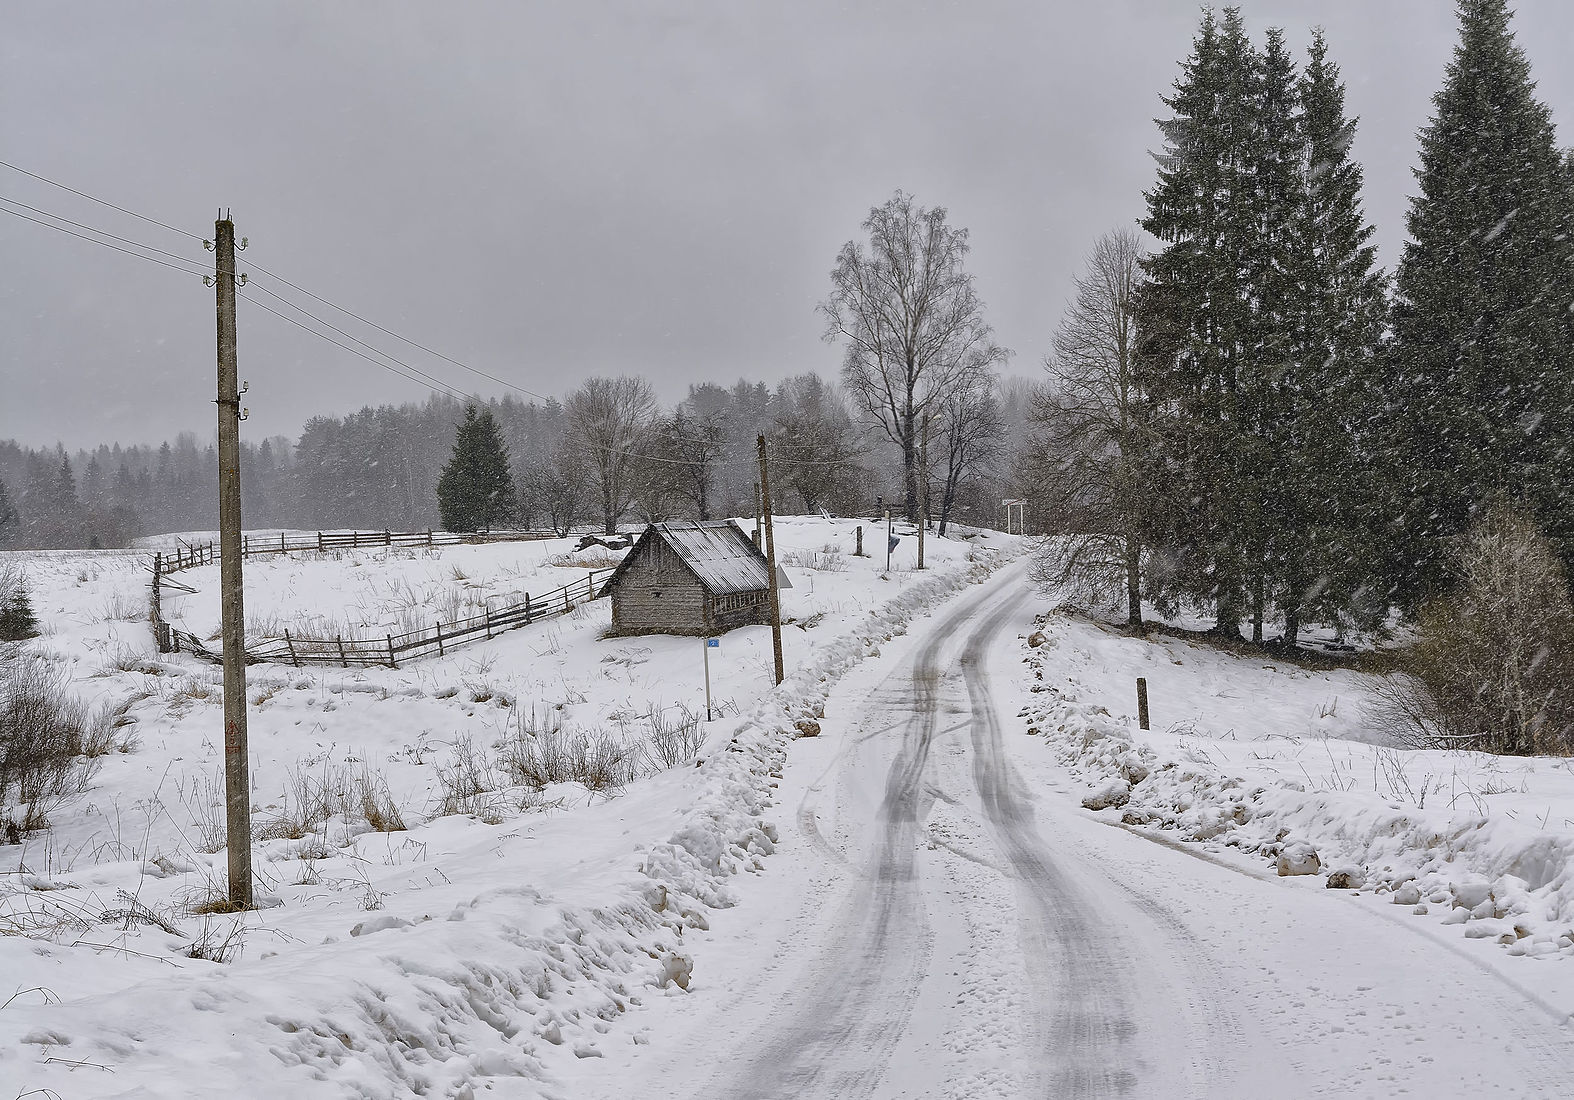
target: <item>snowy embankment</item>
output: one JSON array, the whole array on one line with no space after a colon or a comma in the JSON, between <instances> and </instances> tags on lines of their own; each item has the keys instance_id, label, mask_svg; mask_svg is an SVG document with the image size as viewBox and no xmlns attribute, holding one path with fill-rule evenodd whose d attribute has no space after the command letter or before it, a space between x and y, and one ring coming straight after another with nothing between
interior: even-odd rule
<instances>
[{"instance_id":1,"label":"snowy embankment","mask_svg":"<svg viewBox=\"0 0 1574 1100\"><path fill-rule=\"evenodd\" d=\"M651 769L609 791L573 781L481 791L457 813L443 804L465 759L504 753L553 729L599 737L595 744L634 744L662 712L703 706L695 638L605 638L605 603L410 668L351 670L252 669L251 730L258 875L271 907L237 917L201 912L223 881L224 852L205 838L214 826L219 703L216 672L187 658L157 659L136 616L143 592L139 560L34 561L35 600L51 632L28 647L70 673L77 694L119 708L130 732L82 798L52 814L53 829L0 855L0 966L11 1001L0 1012L0 1081L72 1096L257 1094L260 1074L272 1093L333 1096L471 1095L493 1077L522 1078L527 1092L571 1096L575 1059L597 1056L621 1013L649 996L682 995L692 966L684 938L707 925L706 910L732 904L729 878L758 868L775 841L767 813L789 742L813 722L832 683L919 613L987 575L1017 540L931 541L928 572L912 572L908 539L891 574L851 554L852 522L794 518L777 524L789 575L786 683L769 689L769 631L755 626L726 634L711 671L727 716L704 726L697 760ZM348 554L248 567L248 613L363 624L544 581L571 568L559 543L398 554ZM377 798L404 808L408 829L378 831L352 808L320 822L302 818L299 795L355 777L375 773ZM181 614L199 631L217 608L201 569Z\"/></svg>"},{"instance_id":2,"label":"snowy embankment","mask_svg":"<svg viewBox=\"0 0 1574 1100\"><path fill-rule=\"evenodd\" d=\"M1163 830L1214 854L1236 851L1263 856L1280 875L1322 875L1328 887L1373 891L1429 920L1462 925L1464 937L1495 939L1513 956L1574 955L1574 776L1566 759L1502 759L1476 753L1409 750L1376 743L1365 712L1370 686L1353 672L1312 670L1235 656L1177 638L1134 639L1112 633L1091 622L1054 612L1023 645L1035 697L1020 716L1085 783L1084 806L1139 830ZM1151 732L1137 727L1134 679L1145 676L1153 696Z\"/></svg>"}]
</instances>

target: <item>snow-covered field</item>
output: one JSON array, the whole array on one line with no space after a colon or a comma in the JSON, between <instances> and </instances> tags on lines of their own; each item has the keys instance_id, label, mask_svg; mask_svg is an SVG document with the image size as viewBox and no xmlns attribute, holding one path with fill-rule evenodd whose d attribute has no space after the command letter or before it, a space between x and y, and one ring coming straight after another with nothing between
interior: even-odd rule
<instances>
[{"instance_id":1,"label":"snow-covered field","mask_svg":"<svg viewBox=\"0 0 1574 1100\"><path fill-rule=\"evenodd\" d=\"M1086 782L1090 804L1129 826L1194 843L1194 850L1211 855L1254 854L1277 874L1320 874L1322 882L1397 904L1405 915L1440 926L1461 925L1452 935L1498 943L1505 956L1574 956L1574 771L1568 758L1501 758L1475 752L1412 750L1385 743L1371 712L1373 681L1358 672L1303 668L1269 659L1237 656L1179 637L1129 638L1086 619L1054 613L1042 618L1041 643L1023 647L1035 694L1020 719ZM1148 680L1151 730L1137 729L1135 678Z\"/></svg>"},{"instance_id":2,"label":"snow-covered field","mask_svg":"<svg viewBox=\"0 0 1574 1100\"><path fill-rule=\"evenodd\" d=\"M733 900L728 881L771 853L775 828L762 816L797 722L812 721L832 683L920 612L986 575L1018 542L998 535L927 542L928 570L913 571L913 538L904 539L887 574L883 558L853 558L853 521L785 517L776 522L778 550L795 587L783 593L788 681L773 689L768 628L733 630L711 654L712 687L724 714L705 724L700 640L686 637L606 638L606 603L399 669L251 668L248 695L257 878L267 906L249 914L204 913L223 893L220 673L212 665L154 653L146 620L146 556L126 553L32 555L23 559L46 634L24 648L69 671L72 692L119 715L116 742L83 794L52 812L52 828L0 853L0 1018L0 1082L19 1093L50 1088L61 1096L246 1094L283 1093L330 1096L469 1095L511 1077L552 1095L621 1027L631 1006L687 988L692 964L683 937ZM247 612L257 629L309 622L377 633L403 617L439 616L488 598L553 588L582 573L567 539L422 551L381 550L248 561ZM165 605L166 617L203 638L217 630L217 577L210 567L177 575L198 592Z\"/></svg>"}]
</instances>

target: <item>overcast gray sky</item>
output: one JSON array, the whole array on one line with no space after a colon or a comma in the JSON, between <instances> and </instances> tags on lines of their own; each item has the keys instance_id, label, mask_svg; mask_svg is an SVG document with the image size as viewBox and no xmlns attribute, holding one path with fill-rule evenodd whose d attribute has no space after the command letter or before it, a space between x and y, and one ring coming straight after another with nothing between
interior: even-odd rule
<instances>
[{"instance_id":1,"label":"overcast gray sky","mask_svg":"<svg viewBox=\"0 0 1574 1100\"><path fill-rule=\"evenodd\" d=\"M930 3L717 3L29 2L0 0L0 158L204 237L223 204L252 246L242 257L440 352L540 393L560 395L591 373L643 373L669 402L694 381L769 380L812 369L833 377L840 362L815 313L836 251L872 207L902 187L972 231L971 266L1001 342L1015 351L1011 373L1036 374L1082 256L1099 232L1140 216L1163 94L1176 76L1201 10L1188 0ZM213 299L202 282L7 216L0 218L0 436L31 444L158 441L184 429L213 433ZM1242 5L1254 32L1283 24L1299 48L1312 24L1324 25L1361 123L1356 148L1385 267L1397 260L1416 141L1455 39L1452 0L1260 0ZM240 373L250 382L248 436L296 435L309 415L426 397L427 392L241 302ZM1516 28L1566 145L1574 142L1574 3L1519 0ZM0 195L210 264L202 245L0 168ZM334 322L467 389L502 390L333 315Z\"/></svg>"}]
</instances>

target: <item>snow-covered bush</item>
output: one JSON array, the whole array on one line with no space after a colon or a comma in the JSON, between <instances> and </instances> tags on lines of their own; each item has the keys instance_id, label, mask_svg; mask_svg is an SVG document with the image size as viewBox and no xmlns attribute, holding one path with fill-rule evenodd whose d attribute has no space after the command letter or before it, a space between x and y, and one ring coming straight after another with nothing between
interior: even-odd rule
<instances>
[{"instance_id":1,"label":"snow-covered bush","mask_svg":"<svg viewBox=\"0 0 1574 1100\"><path fill-rule=\"evenodd\" d=\"M1459 557L1460 585L1455 593L1428 606L1420 616L1418 641L1402 656L1400 670L1383 682L1377 715L1399 742L1413 747L1464 748L1507 754L1566 754L1574 750L1574 611L1564 573L1552 546L1531 521L1499 504L1473 529Z\"/></svg>"}]
</instances>

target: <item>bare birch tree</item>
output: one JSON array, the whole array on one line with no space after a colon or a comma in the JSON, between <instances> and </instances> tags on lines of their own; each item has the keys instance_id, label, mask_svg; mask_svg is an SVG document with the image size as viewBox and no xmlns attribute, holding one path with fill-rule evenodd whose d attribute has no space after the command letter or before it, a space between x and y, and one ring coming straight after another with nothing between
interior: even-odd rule
<instances>
[{"instance_id":1,"label":"bare birch tree","mask_svg":"<svg viewBox=\"0 0 1574 1100\"><path fill-rule=\"evenodd\" d=\"M843 376L850 393L902 451L906 517L916 522L919 497L919 444L923 421L958 386L1004 361L1009 353L994 343L992 330L984 319L984 307L963 264L968 251L968 231L949 227L945 208L920 208L911 196L899 191L883 205L872 209L862 226L869 236L866 244L849 240L840 251L832 275L832 295L818 307L827 321L825 339L845 343Z\"/></svg>"},{"instance_id":2,"label":"bare birch tree","mask_svg":"<svg viewBox=\"0 0 1574 1100\"><path fill-rule=\"evenodd\" d=\"M1042 581L1059 584L1075 583L1094 600L1125 598L1129 625L1142 627L1143 509L1141 466L1143 435L1142 393L1134 377L1136 330L1131 308L1144 252L1137 232L1120 228L1096 241L1053 342L1053 354L1046 362L1047 384L1035 398L1032 416L1034 435L1025 460L1031 468L1023 480L1034 487L1036 509L1055 536L1048 540L1037 570Z\"/></svg>"},{"instance_id":3,"label":"bare birch tree","mask_svg":"<svg viewBox=\"0 0 1574 1100\"><path fill-rule=\"evenodd\" d=\"M617 378L590 378L565 401L570 436L583 455L585 466L601 499L605 532L615 534L617 522L631 504L634 481L630 471L639 460L638 451L648 432L656 405L650 384L641 378L625 376Z\"/></svg>"}]
</instances>

